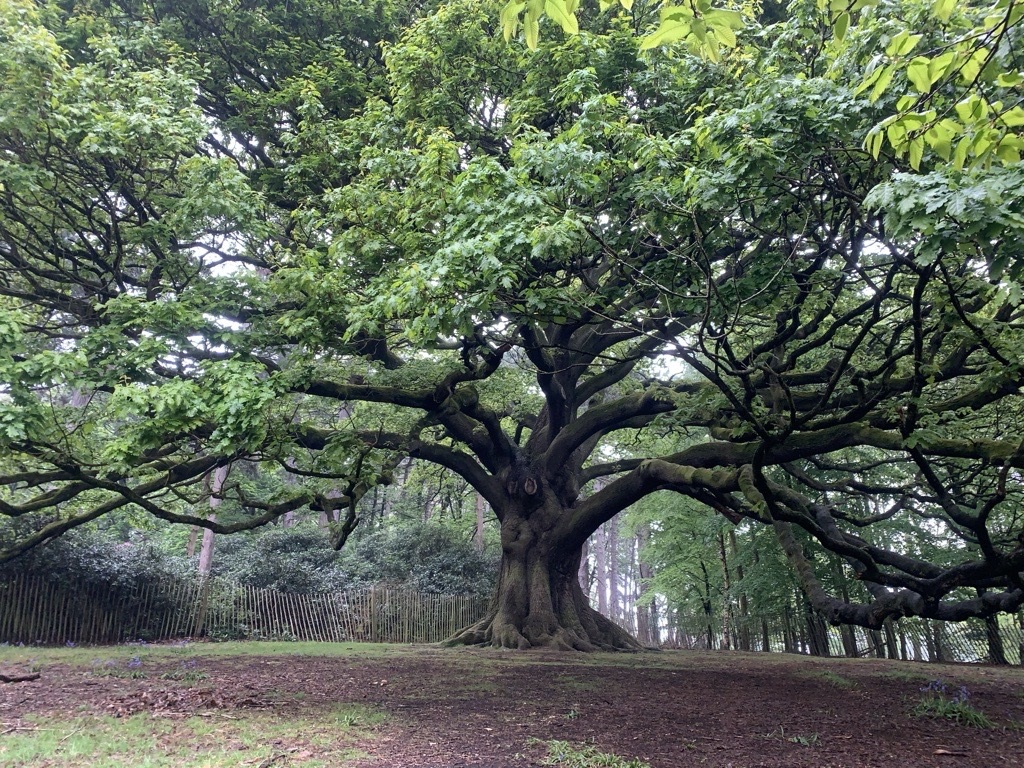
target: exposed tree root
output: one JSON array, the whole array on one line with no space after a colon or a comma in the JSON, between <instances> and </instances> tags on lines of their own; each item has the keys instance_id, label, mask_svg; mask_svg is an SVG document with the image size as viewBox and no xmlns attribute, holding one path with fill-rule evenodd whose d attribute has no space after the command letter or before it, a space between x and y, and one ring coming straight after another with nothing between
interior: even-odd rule
<instances>
[{"instance_id":1,"label":"exposed tree root","mask_svg":"<svg viewBox=\"0 0 1024 768\"><path fill-rule=\"evenodd\" d=\"M442 644L450 647L459 646L490 647L521 650L530 649L543 649L565 651L641 651L645 648L623 629L587 606L581 617L578 608L569 617L563 616L560 622L550 613L525 617L517 622L493 609L480 621L459 631Z\"/></svg>"}]
</instances>

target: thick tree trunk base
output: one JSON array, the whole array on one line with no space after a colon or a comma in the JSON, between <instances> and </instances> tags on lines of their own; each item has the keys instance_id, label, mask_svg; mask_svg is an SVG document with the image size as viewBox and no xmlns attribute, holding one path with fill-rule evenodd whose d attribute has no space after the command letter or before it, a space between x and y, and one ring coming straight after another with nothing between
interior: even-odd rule
<instances>
[{"instance_id":1,"label":"thick tree trunk base","mask_svg":"<svg viewBox=\"0 0 1024 768\"><path fill-rule=\"evenodd\" d=\"M515 625L506 619L500 619L494 611L478 622L461 630L441 644L448 647L468 646L523 650L530 649L541 649L565 651L599 651L638 652L648 649L637 641L627 632L593 610L595 627L590 631L581 632L579 628L562 626L540 628Z\"/></svg>"},{"instance_id":2,"label":"thick tree trunk base","mask_svg":"<svg viewBox=\"0 0 1024 768\"><path fill-rule=\"evenodd\" d=\"M459 632L443 643L449 646L486 646L508 649L539 649L589 651L639 651L645 649L629 633L592 608L579 583L578 576L582 549L567 550L557 545L550 532L566 513L563 507L552 505L548 508L540 507L518 516L507 513L502 523L502 560L495 597L486 617Z\"/></svg>"},{"instance_id":3,"label":"thick tree trunk base","mask_svg":"<svg viewBox=\"0 0 1024 768\"><path fill-rule=\"evenodd\" d=\"M529 649L542 649L566 651L618 651L637 652L647 649L621 627L590 607L582 592L578 589L570 593L560 610L543 610L525 614L493 607L483 619L461 630L442 643L447 647L469 646L524 650ZM500 597L495 603L502 604Z\"/></svg>"}]
</instances>

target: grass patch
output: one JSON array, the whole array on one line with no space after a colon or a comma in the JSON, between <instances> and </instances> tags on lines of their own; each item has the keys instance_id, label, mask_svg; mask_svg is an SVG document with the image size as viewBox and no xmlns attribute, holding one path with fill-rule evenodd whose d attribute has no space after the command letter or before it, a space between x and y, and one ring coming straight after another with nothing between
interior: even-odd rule
<instances>
[{"instance_id":1,"label":"grass patch","mask_svg":"<svg viewBox=\"0 0 1024 768\"><path fill-rule=\"evenodd\" d=\"M599 679L583 679L570 675L559 675L556 679L560 687L569 692L578 692L589 693L596 692L602 689L604 683Z\"/></svg>"},{"instance_id":2,"label":"grass patch","mask_svg":"<svg viewBox=\"0 0 1024 768\"><path fill-rule=\"evenodd\" d=\"M571 742L555 740L544 741L532 740L530 744L536 744L544 746L548 753L541 760L542 764L553 766L565 766L565 768L650 768L649 764L638 759L627 759L613 754L601 752L594 745L576 744Z\"/></svg>"},{"instance_id":3,"label":"grass patch","mask_svg":"<svg viewBox=\"0 0 1024 768\"><path fill-rule=\"evenodd\" d=\"M881 677L902 682L921 682L929 679L929 676L925 673L903 668L888 670L881 674Z\"/></svg>"},{"instance_id":4,"label":"grass patch","mask_svg":"<svg viewBox=\"0 0 1024 768\"><path fill-rule=\"evenodd\" d=\"M811 673L813 676L825 681L830 685L836 688L846 690L850 690L857 687L857 683L831 670L822 670L822 671Z\"/></svg>"},{"instance_id":5,"label":"grass patch","mask_svg":"<svg viewBox=\"0 0 1024 768\"><path fill-rule=\"evenodd\" d=\"M949 720L958 724L980 728L995 728L993 721L969 702L970 693L966 686L954 687L938 679L931 681L928 685L921 688L923 695L914 706L910 714L914 716Z\"/></svg>"},{"instance_id":6,"label":"grass patch","mask_svg":"<svg viewBox=\"0 0 1024 768\"><path fill-rule=\"evenodd\" d=\"M207 768L229 768L276 763L294 768L338 768L369 756L358 747L372 737L371 727L385 721L386 715L365 706L346 706L329 712L301 717L283 717L261 712L246 712L244 717L220 714L176 720L140 714L122 718L87 716L72 718L31 718L7 729L0 743L0 763L7 768L42 768L55 765L71 765L82 768Z\"/></svg>"},{"instance_id":7,"label":"grass patch","mask_svg":"<svg viewBox=\"0 0 1024 768\"><path fill-rule=\"evenodd\" d=\"M73 666L91 666L98 658L102 661L127 662L134 658L144 661L186 659L202 657L259 657L268 656L281 657L294 656L349 657L355 659L385 658L395 655L424 652L422 647L373 643L345 643L232 641L223 643L203 642L185 642L169 644L155 644L135 643L111 646L81 646L49 647L0 645L0 663L42 666L49 664L65 664Z\"/></svg>"}]
</instances>

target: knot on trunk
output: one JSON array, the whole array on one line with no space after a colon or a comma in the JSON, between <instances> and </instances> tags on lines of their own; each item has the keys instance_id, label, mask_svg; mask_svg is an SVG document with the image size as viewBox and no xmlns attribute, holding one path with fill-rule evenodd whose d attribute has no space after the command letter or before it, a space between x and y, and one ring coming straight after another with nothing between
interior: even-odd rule
<instances>
[{"instance_id":1,"label":"knot on trunk","mask_svg":"<svg viewBox=\"0 0 1024 768\"><path fill-rule=\"evenodd\" d=\"M505 484L506 491L509 496L516 497L531 497L536 496L540 489L540 482L531 468L518 464L509 469Z\"/></svg>"}]
</instances>

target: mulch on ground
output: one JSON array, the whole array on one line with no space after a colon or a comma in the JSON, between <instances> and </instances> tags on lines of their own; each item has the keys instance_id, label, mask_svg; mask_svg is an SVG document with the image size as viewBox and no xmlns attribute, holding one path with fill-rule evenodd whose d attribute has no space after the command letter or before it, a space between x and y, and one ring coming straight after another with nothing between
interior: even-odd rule
<instances>
[{"instance_id":1,"label":"mulch on ground","mask_svg":"<svg viewBox=\"0 0 1024 768\"><path fill-rule=\"evenodd\" d=\"M146 677L103 677L81 667L48 664L39 680L0 685L0 720L10 721L32 713L45 715L92 712L119 716L145 712L168 717L258 709L285 714L305 714L355 703L383 711L389 716L363 748L372 756L360 768L522 768L539 765L546 751L541 742L554 739L595 745L601 751L644 760L654 768L685 768L689 766L791 768L989 768L1024 765L1024 670L804 658L795 656L674 651L633 655L581 655L396 647L392 652L345 656L199 656L193 664L201 681L163 679L176 668L173 660L146 660ZM952 687L967 686L970 704L986 714L997 727L981 729L911 714L929 682L939 679Z\"/></svg>"}]
</instances>

